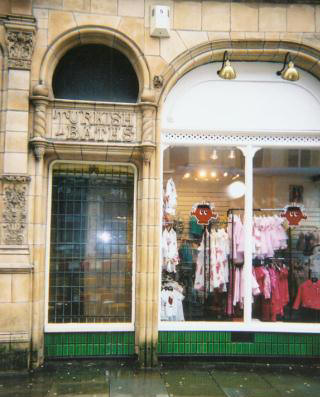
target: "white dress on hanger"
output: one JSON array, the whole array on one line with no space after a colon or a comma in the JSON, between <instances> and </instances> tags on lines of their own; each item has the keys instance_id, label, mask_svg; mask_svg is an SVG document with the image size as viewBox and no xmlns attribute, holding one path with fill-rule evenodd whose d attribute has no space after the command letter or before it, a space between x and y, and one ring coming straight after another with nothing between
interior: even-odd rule
<instances>
[{"instance_id":1,"label":"white dress on hanger","mask_svg":"<svg viewBox=\"0 0 320 397\"><path fill-rule=\"evenodd\" d=\"M164 208L164 212L167 214L172 215L174 216L176 212L177 202L177 194L174 182L172 178L171 178L167 181L164 204L165 202Z\"/></svg>"}]
</instances>

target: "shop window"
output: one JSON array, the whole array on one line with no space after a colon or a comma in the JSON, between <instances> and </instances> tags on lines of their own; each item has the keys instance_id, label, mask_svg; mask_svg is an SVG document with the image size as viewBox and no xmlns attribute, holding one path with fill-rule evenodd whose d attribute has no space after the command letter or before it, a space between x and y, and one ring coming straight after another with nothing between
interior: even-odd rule
<instances>
[{"instance_id":1,"label":"shop window","mask_svg":"<svg viewBox=\"0 0 320 397\"><path fill-rule=\"evenodd\" d=\"M232 147L177 146L168 148L164 151L163 168L163 197L161 307L160 321L234 321L264 327L266 323L320 323L320 317L320 158L319 151L314 149L296 150L282 148L258 150L253 159L253 173L247 177L253 182L253 197L244 178L245 160L240 150ZM245 192L247 197L246 206L251 214L245 213ZM246 162L251 161L250 151Z\"/></svg>"},{"instance_id":2,"label":"shop window","mask_svg":"<svg viewBox=\"0 0 320 397\"><path fill-rule=\"evenodd\" d=\"M56 163L52 170L51 238L50 243L48 316L48 323L127 323L132 321L133 225L134 179L134 171L132 167L121 165L98 165Z\"/></svg>"},{"instance_id":3,"label":"shop window","mask_svg":"<svg viewBox=\"0 0 320 397\"><path fill-rule=\"evenodd\" d=\"M136 103L138 98L139 88L138 80L134 69L128 58L116 49L102 45L92 45L94 44L76 47L67 52L59 62L54 73L52 85L55 98L62 99L85 100L96 101L117 102Z\"/></svg>"},{"instance_id":4,"label":"shop window","mask_svg":"<svg viewBox=\"0 0 320 397\"><path fill-rule=\"evenodd\" d=\"M165 150L163 162L164 204L162 230L162 257L161 310L160 317L162 321L243 321L243 291L241 287L244 239L238 239L243 228L243 212L239 215L239 209L243 210L245 189L244 178L244 158L240 150L232 147L218 148L199 146L174 146ZM236 231L236 239L232 240L232 231Z\"/></svg>"},{"instance_id":5,"label":"shop window","mask_svg":"<svg viewBox=\"0 0 320 397\"><path fill-rule=\"evenodd\" d=\"M320 322L320 199L320 185L314 179L319 174L320 158L319 151L309 150L263 149L264 167L254 167L253 176L254 193L253 230L253 269L259 285L260 293L254 299L252 310L252 317L256 320L267 322Z\"/></svg>"}]
</instances>

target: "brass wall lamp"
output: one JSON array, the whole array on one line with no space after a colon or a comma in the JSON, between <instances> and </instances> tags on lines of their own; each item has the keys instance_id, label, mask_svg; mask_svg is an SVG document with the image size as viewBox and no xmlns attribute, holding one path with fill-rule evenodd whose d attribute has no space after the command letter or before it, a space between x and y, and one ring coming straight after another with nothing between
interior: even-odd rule
<instances>
[{"instance_id":1,"label":"brass wall lamp","mask_svg":"<svg viewBox=\"0 0 320 397\"><path fill-rule=\"evenodd\" d=\"M228 51L225 51L224 53L222 66L220 70L217 71L217 73L221 79L231 80L236 78L236 73L234 69L231 65L228 55Z\"/></svg>"},{"instance_id":2,"label":"brass wall lamp","mask_svg":"<svg viewBox=\"0 0 320 397\"><path fill-rule=\"evenodd\" d=\"M283 68L281 70L276 72L277 75L282 77L285 80L292 81L296 81L300 79L299 73L295 67L291 57L291 54L288 52L285 57Z\"/></svg>"}]
</instances>

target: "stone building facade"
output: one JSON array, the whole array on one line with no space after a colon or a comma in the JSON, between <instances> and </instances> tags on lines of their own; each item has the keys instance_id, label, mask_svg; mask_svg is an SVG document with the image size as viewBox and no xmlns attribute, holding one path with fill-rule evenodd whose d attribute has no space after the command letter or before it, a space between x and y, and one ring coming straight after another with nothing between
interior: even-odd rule
<instances>
[{"instance_id":1,"label":"stone building facade","mask_svg":"<svg viewBox=\"0 0 320 397\"><path fill-rule=\"evenodd\" d=\"M38 366L47 358L65 356L137 355L142 365L151 366L158 362L159 340L178 344L184 333L159 332L160 259L162 192L162 111L167 96L175 85L184 75L200 66L212 63L220 66L225 50L237 62L283 63L286 53L290 53L297 67L316 78L320 79L320 7L316 1L261 1L107 0L1 0L0 5L0 112L1 151L0 158L0 349L2 366ZM48 313L51 207L51 190L54 164L132 165L136 181L134 196L132 272L131 320L118 324L76 324L69 328L62 324L50 328ZM86 45L101 45L118 51L130 61L138 81L138 96L135 102L64 99L54 97L53 78L58 64L70 50ZM170 37L150 36L150 11L154 5L168 6L170 11ZM314 335L301 335L313 346L319 346L319 327L314 324ZM316 132L310 145L320 147ZM167 354L178 353L174 347ZM320 353L315 347L313 355Z\"/></svg>"}]
</instances>

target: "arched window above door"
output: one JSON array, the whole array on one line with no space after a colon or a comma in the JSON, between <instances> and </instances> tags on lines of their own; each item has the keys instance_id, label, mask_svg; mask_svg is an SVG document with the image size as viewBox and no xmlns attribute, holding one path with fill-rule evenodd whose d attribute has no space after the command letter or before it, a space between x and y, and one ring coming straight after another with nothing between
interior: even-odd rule
<instances>
[{"instance_id":1,"label":"arched window above door","mask_svg":"<svg viewBox=\"0 0 320 397\"><path fill-rule=\"evenodd\" d=\"M139 85L137 76L133 67L128 58L117 49L102 45L90 44L76 47L67 52L58 63L53 76L52 85L54 96L59 99L87 100L94 101L137 103L139 90Z\"/></svg>"}]
</instances>

